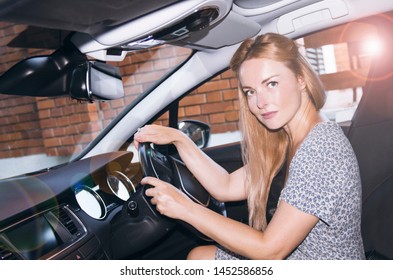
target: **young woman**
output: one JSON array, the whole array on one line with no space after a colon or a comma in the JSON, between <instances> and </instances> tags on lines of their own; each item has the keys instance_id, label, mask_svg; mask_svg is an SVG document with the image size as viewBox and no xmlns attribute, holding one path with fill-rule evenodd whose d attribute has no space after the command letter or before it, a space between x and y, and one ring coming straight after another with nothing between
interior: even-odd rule
<instances>
[{"instance_id":1,"label":"young woman","mask_svg":"<svg viewBox=\"0 0 393 280\"><path fill-rule=\"evenodd\" d=\"M217 242L218 246L205 246L194 248L189 255L189 259L364 259L364 254L360 229L361 213L361 185L357 161L349 142L338 125L324 120L319 112L325 101L325 95L319 79L300 53L294 41L277 34L266 34L243 42L232 58L231 67L238 79L239 87L240 109L244 166L233 173L229 174L203 153L186 136L176 129L152 125L143 127L135 135L135 143L150 142L161 144L171 143L175 145L184 163L212 196L221 201L248 200L249 214L249 226L215 213L195 203L171 185L152 177L143 178L142 183L154 186L145 192L161 214L187 222ZM284 164L288 164L285 185L281 193L276 212L270 222L266 223L266 206L270 185L274 177Z\"/></svg>"}]
</instances>

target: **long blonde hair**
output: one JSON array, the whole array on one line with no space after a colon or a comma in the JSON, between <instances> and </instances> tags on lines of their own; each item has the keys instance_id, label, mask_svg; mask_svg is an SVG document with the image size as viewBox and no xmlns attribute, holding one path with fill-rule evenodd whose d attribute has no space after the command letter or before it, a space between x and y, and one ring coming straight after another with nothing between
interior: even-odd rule
<instances>
[{"instance_id":1,"label":"long blonde hair","mask_svg":"<svg viewBox=\"0 0 393 280\"><path fill-rule=\"evenodd\" d=\"M249 225L259 230L263 230L267 227L266 214L266 206L272 180L281 168L285 162L291 137L283 128L276 130L270 130L260 123L258 119L250 112L245 94L239 88L240 114L240 128L243 134L242 148L244 165L246 169L247 179L246 183L248 196L249 221ZM304 81L305 89L308 94L311 103L317 111L322 107L325 101L325 94L321 83L317 75L299 51L298 47L294 41L281 35L272 33L259 36L254 39L248 39L243 42L233 56L230 65L239 81L239 71L243 62L249 59L256 58L265 58L270 59L284 63L296 76Z\"/></svg>"}]
</instances>

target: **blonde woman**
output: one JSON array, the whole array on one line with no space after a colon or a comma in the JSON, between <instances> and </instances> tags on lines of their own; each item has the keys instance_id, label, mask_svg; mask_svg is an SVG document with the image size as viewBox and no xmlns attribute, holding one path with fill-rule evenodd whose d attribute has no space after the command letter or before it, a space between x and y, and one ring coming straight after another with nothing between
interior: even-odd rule
<instances>
[{"instance_id":1,"label":"blonde woman","mask_svg":"<svg viewBox=\"0 0 393 280\"><path fill-rule=\"evenodd\" d=\"M195 248L187 256L191 259L364 259L364 253L360 229L361 211L361 185L357 161L350 144L338 125L324 120L319 111L325 100L324 92L318 77L300 53L294 41L277 34L267 34L244 41L231 59L231 67L239 81L240 109L244 166L229 174L197 148L185 135L175 129L152 125L146 126L135 134L135 143L150 142L161 144L171 143L175 145L183 161L194 175L212 196L221 201L236 201L247 199L249 210L249 226L215 213L195 203L171 185L152 177L145 177L141 183L155 186L145 192L160 213L169 217L185 221L217 242L218 246L203 246ZM275 213L268 225L266 219L266 207L270 186L274 176L287 163L286 181Z\"/></svg>"}]
</instances>

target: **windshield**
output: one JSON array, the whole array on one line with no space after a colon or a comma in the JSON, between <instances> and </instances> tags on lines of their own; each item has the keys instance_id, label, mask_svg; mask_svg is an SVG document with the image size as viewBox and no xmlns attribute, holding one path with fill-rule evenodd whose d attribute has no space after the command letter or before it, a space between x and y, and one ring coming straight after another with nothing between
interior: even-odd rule
<instances>
[{"instance_id":1,"label":"windshield","mask_svg":"<svg viewBox=\"0 0 393 280\"><path fill-rule=\"evenodd\" d=\"M191 53L190 49L165 45L151 49L129 53L122 62L107 62L120 68L122 77L125 97L121 99L103 102L85 103L66 97L49 98L0 94L0 117L1 121L0 144L0 178L6 178L51 167L67 162L81 152L122 110L167 73L188 58ZM41 37L38 31L32 36L26 36L32 30L24 25L18 25L2 22L0 26L0 75L18 62L28 57L51 54L58 47L65 35L64 32L53 32L51 39ZM52 82L48 79L48 83Z\"/></svg>"}]
</instances>

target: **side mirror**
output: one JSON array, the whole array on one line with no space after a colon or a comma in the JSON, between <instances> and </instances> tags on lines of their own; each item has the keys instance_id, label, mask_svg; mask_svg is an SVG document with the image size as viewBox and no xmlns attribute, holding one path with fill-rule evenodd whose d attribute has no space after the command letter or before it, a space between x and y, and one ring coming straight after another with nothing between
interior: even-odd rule
<instances>
[{"instance_id":1,"label":"side mirror","mask_svg":"<svg viewBox=\"0 0 393 280\"><path fill-rule=\"evenodd\" d=\"M199 148L203 148L207 147L210 137L210 127L206 124L202 122L194 120L185 120L181 122L178 125L179 130L186 134Z\"/></svg>"},{"instance_id":2,"label":"side mirror","mask_svg":"<svg viewBox=\"0 0 393 280\"><path fill-rule=\"evenodd\" d=\"M119 68L100 62L85 61L86 62L78 66L73 70L71 79L70 92L71 97L80 100L85 100L92 102L95 100L110 100L122 98L124 95L124 91Z\"/></svg>"}]
</instances>

